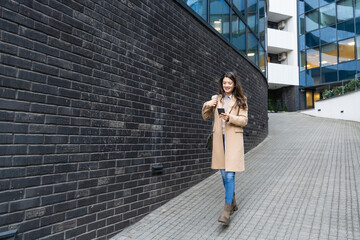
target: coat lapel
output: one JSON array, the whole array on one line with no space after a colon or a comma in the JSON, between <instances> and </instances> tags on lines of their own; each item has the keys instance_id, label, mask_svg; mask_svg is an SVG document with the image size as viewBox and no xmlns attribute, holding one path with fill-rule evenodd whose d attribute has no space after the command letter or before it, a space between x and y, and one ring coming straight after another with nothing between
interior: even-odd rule
<instances>
[{"instance_id":1,"label":"coat lapel","mask_svg":"<svg viewBox=\"0 0 360 240\"><path fill-rule=\"evenodd\" d=\"M227 108L226 113L230 113L230 112L234 105L236 101L236 99L233 95L231 99L231 100Z\"/></svg>"}]
</instances>

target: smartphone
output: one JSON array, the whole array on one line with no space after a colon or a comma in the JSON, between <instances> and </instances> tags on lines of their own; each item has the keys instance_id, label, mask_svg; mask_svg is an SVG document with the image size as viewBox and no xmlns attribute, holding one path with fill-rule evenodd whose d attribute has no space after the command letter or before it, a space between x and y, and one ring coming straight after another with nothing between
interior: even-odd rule
<instances>
[{"instance_id":1,"label":"smartphone","mask_svg":"<svg viewBox=\"0 0 360 240\"><path fill-rule=\"evenodd\" d=\"M218 108L218 113L219 115L223 113L225 113L225 112L224 108Z\"/></svg>"}]
</instances>

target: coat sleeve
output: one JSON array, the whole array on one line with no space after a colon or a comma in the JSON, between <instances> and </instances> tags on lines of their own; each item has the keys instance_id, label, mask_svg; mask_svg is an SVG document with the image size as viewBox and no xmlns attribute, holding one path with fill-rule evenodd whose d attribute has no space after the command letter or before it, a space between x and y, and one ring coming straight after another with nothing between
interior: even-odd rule
<instances>
[{"instance_id":1,"label":"coat sleeve","mask_svg":"<svg viewBox=\"0 0 360 240\"><path fill-rule=\"evenodd\" d=\"M248 121L248 113L247 109L243 109L241 108L238 115L234 115L230 114L229 117L229 123L233 124L237 126L243 127L247 125Z\"/></svg>"},{"instance_id":2,"label":"coat sleeve","mask_svg":"<svg viewBox=\"0 0 360 240\"><path fill-rule=\"evenodd\" d=\"M214 107L207 105L207 103L206 101L203 105L202 110L202 116L204 120L208 120L214 113L215 107Z\"/></svg>"}]
</instances>

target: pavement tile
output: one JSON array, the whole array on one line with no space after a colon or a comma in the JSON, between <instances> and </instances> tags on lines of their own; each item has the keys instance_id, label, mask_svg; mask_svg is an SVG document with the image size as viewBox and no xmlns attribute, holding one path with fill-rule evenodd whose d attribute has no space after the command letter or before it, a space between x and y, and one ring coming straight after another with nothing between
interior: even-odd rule
<instances>
[{"instance_id":1,"label":"pavement tile","mask_svg":"<svg viewBox=\"0 0 360 240\"><path fill-rule=\"evenodd\" d=\"M140 240L169 239L262 239L266 240L273 239L360 239L360 211L359 207L360 177L360 123L356 122L313 117L298 113L278 113L269 115L269 135L261 144L246 154L246 171L242 173L237 173L235 178L236 184L235 190L239 209L231 218L231 223L229 227L225 227L216 221L224 205L224 191L219 171L152 212L136 223L114 236L112 240L136 239Z\"/></svg>"}]
</instances>

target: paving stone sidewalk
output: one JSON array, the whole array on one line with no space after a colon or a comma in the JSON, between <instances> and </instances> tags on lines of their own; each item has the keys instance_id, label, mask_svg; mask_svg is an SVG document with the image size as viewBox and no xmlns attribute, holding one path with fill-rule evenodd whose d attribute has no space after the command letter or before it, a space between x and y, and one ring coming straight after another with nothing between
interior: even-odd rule
<instances>
[{"instance_id":1,"label":"paving stone sidewalk","mask_svg":"<svg viewBox=\"0 0 360 240\"><path fill-rule=\"evenodd\" d=\"M269 134L265 141L257 147L246 154L246 172L236 174L236 185L235 190L239 209L231 218L231 223L229 227L225 227L217 221L224 204L224 190L219 172L211 176L154 211L137 223L127 228L111 239L116 240L135 239L140 240L155 239L159 240L178 239L287 239L360 239L360 122L355 122L313 117L298 113L269 114Z\"/></svg>"}]
</instances>

